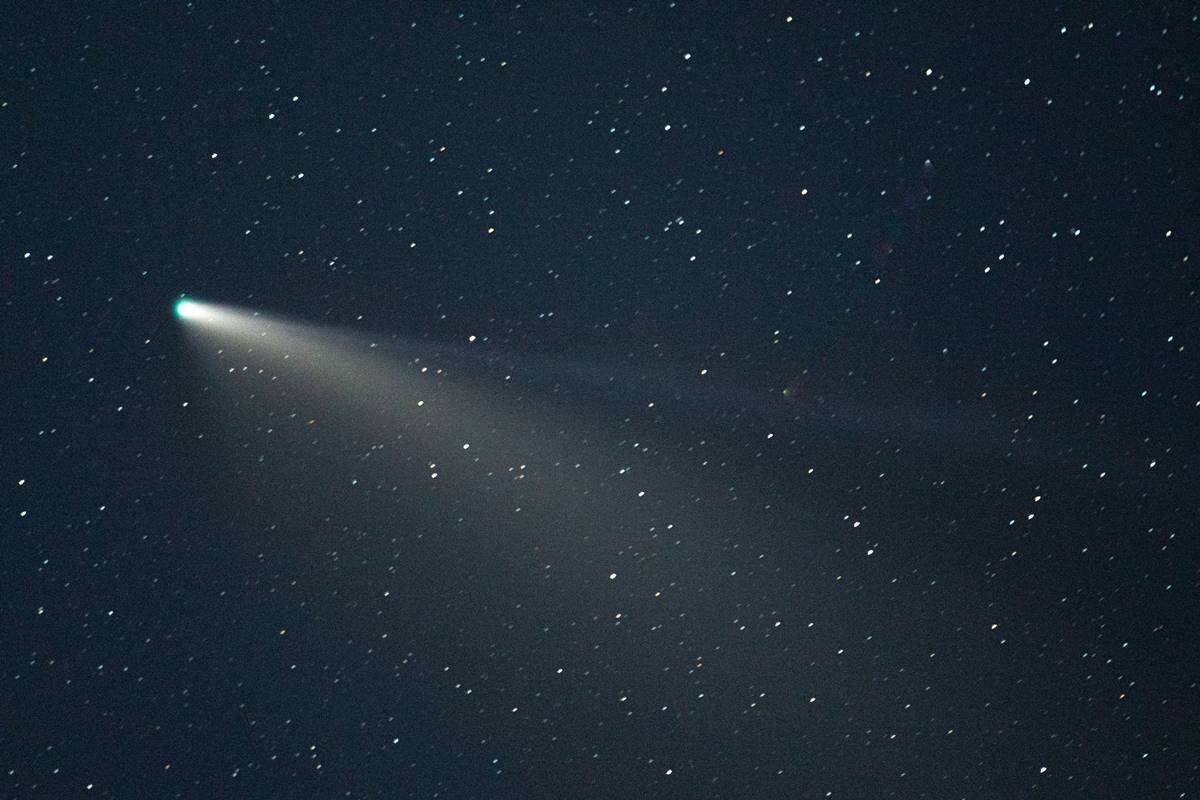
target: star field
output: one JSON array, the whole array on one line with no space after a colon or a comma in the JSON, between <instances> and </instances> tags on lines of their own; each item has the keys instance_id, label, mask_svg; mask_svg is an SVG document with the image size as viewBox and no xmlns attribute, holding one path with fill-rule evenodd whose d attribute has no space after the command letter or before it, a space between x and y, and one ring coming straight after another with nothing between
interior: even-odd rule
<instances>
[{"instance_id":1,"label":"star field","mask_svg":"<svg viewBox=\"0 0 1200 800\"><path fill-rule=\"evenodd\" d=\"M229 7L174 1L89 10L40 7L10 11L0 34L0 227L4 336L0 690L0 794L5 797L672 798L1193 798L1200 792L1200 545L1200 302L1196 268L1198 7L1184 3L1080 8L837 4L535 3Z\"/></svg>"}]
</instances>

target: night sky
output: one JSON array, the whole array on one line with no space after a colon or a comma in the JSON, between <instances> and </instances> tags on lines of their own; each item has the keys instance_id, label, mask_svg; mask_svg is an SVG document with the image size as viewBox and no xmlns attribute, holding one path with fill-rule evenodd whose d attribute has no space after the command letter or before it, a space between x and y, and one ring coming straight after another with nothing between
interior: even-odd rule
<instances>
[{"instance_id":1,"label":"night sky","mask_svg":"<svg viewBox=\"0 0 1200 800\"><path fill-rule=\"evenodd\" d=\"M828 3L216 4L173 0L97 10L29 3L0 22L0 242L2 249L0 796L15 798L1014 798L1195 798L1200 791L1200 394L1198 5L1105 3L1086 8ZM185 296L237 325L176 315Z\"/></svg>"}]
</instances>

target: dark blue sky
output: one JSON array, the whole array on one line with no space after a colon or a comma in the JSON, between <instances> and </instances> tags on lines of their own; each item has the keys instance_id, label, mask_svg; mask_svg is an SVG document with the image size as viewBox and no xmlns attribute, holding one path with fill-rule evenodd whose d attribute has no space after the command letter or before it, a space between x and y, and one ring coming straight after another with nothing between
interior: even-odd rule
<instances>
[{"instance_id":1,"label":"dark blue sky","mask_svg":"<svg viewBox=\"0 0 1200 800\"><path fill-rule=\"evenodd\" d=\"M0 232L3 304L3 641L0 657L0 793L7 797L789 797L1191 797L1197 789L1200 386L1197 280L1197 6L1188 3L1092 8L762 3L261 5L251 10L178 2L102 9L25 8L0 23ZM171 313L182 295L295 322L331 353L326 380L217 331L198 336Z\"/></svg>"}]
</instances>

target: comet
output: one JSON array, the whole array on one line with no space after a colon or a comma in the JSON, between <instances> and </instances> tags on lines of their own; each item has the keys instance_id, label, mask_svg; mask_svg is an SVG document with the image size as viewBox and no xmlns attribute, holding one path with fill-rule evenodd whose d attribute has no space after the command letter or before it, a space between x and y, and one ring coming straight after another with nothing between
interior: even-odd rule
<instances>
[{"instance_id":1,"label":"comet","mask_svg":"<svg viewBox=\"0 0 1200 800\"><path fill-rule=\"evenodd\" d=\"M180 319L189 320L195 319L201 315L202 311L202 307L194 301L186 299L181 299L176 303L175 312Z\"/></svg>"},{"instance_id":2,"label":"comet","mask_svg":"<svg viewBox=\"0 0 1200 800\"><path fill-rule=\"evenodd\" d=\"M205 323L209 324L218 323L223 315L221 307L184 297L178 300L175 304L174 310L176 317L182 321L190 323ZM229 314L226 310L225 315Z\"/></svg>"},{"instance_id":3,"label":"comet","mask_svg":"<svg viewBox=\"0 0 1200 800\"><path fill-rule=\"evenodd\" d=\"M629 415L631 408L640 408L650 421L671 417L690 423L700 420L712 423L732 415L774 428L812 426L859 435L870 432L925 441L979 446L981 436L995 428L989 420L963 416L961 410L937 406L891 405L829 387L824 392L811 376L780 389L737 382L735 377L719 380L657 363L650 369L619 362L591 362L538 354L386 336L384 343L357 332L306 323L255 309L214 303L182 295L174 304L175 316L196 342L217 347L216 356L239 374L269 374L273 382L289 373L303 385L349 402L370 418L408 408L412 412L398 417L408 423L439 418L448 430L465 429L489 419L475 438L486 438L498 431L536 430L563 407L600 409L603 414Z\"/></svg>"}]
</instances>

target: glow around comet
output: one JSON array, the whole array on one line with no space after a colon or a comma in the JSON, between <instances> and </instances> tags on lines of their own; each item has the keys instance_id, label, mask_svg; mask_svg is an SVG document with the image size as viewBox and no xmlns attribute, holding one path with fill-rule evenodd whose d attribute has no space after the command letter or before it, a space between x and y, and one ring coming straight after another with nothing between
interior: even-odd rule
<instances>
[{"instance_id":1,"label":"glow around comet","mask_svg":"<svg viewBox=\"0 0 1200 800\"><path fill-rule=\"evenodd\" d=\"M184 299L177 302L175 307L175 311L178 317L182 319L193 319L198 316L201 310L199 305L191 300Z\"/></svg>"},{"instance_id":2,"label":"glow around comet","mask_svg":"<svg viewBox=\"0 0 1200 800\"><path fill-rule=\"evenodd\" d=\"M176 314L181 318L186 319L191 317L196 311L196 304L192 301L185 299L177 301L175 308Z\"/></svg>"},{"instance_id":3,"label":"glow around comet","mask_svg":"<svg viewBox=\"0 0 1200 800\"><path fill-rule=\"evenodd\" d=\"M175 314L179 319L190 322L201 321L213 321L216 314L216 309L210 305L185 298L175 302Z\"/></svg>"}]
</instances>

